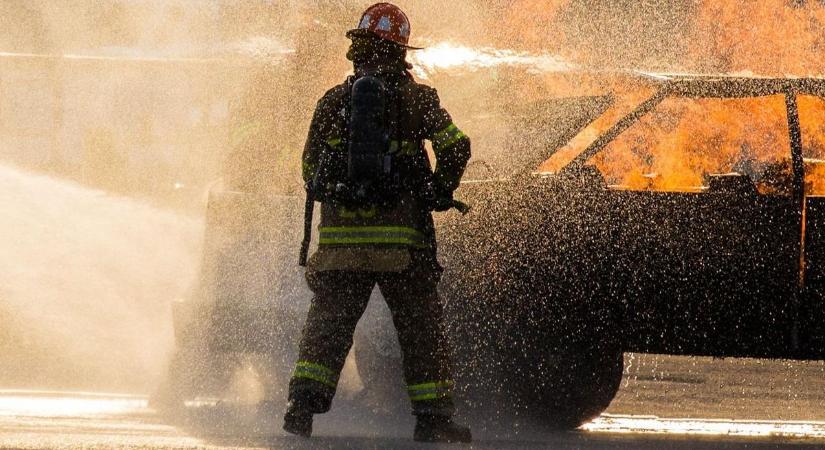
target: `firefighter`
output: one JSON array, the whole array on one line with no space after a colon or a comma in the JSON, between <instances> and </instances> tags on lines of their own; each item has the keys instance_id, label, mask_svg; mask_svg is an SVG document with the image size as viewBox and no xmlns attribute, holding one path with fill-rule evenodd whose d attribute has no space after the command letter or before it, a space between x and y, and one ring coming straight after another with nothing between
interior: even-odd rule
<instances>
[{"instance_id":1,"label":"firefighter","mask_svg":"<svg viewBox=\"0 0 825 450\"><path fill-rule=\"evenodd\" d=\"M314 295L300 344L299 357L289 387L289 401L284 420L285 431L305 437L312 435L312 415L329 411L345 358L352 344L354 330L367 305L374 286L378 285L390 308L403 353L404 375L416 422L414 440L432 442L471 442L470 429L453 422L452 371L442 319L442 306L436 289L442 270L436 259L436 241L431 211L445 211L460 204L452 199L470 156L470 141L454 123L446 110L442 108L436 90L413 81L406 58L410 33L410 23L403 11L390 3L377 3L366 10L357 28L346 33L351 42L347 57L354 64L354 73L346 82L328 91L317 104L303 156L303 177L312 196L321 203L319 250L310 257L305 278ZM437 165L432 170L423 141L431 140Z\"/></svg>"}]
</instances>

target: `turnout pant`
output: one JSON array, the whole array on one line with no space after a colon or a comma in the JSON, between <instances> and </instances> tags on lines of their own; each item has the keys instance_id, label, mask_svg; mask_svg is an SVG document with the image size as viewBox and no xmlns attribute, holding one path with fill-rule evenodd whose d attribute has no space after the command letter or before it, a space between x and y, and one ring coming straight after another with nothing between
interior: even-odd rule
<instances>
[{"instance_id":1,"label":"turnout pant","mask_svg":"<svg viewBox=\"0 0 825 450\"><path fill-rule=\"evenodd\" d=\"M329 411L346 356L351 348L355 329L368 304L373 288L377 284L390 309L403 355L404 374L414 414L428 414L450 416L453 412L451 363L443 326L443 306L436 291L442 270L432 255L414 254L410 267L403 272L306 271L308 284L314 295L300 343L299 357L289 388L289 401L316 414Z\"/></svg>"}]
</instances>

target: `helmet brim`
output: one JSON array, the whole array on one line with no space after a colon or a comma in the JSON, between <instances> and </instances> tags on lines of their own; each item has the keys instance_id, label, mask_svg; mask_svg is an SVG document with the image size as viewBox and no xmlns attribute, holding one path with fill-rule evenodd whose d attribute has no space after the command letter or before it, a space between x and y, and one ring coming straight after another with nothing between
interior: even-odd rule
<instances>
[{"instance_id":1,"label":"helmet brim","mask_svg":"<svg viewBox=\"0 0 825 450\"><path fill-rule=\"evenodd\" d=\"M349 30L346 34L346 38L352 39L356 37L372 37L384 40L381 36L369 30L360 28ZM408 50L423 50L424 48L419 47L415 47L403 44L388 40L388 41L405 48Z\"/></svg>"}]
</instances>

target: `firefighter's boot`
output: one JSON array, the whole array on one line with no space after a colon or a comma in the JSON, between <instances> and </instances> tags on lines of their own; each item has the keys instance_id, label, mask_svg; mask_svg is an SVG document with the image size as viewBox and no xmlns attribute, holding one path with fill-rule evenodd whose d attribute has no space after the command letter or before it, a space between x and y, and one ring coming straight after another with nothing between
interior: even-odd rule
<instances>
[{"instance_id":1,"label":"firefighter's boot","mask_svg":"<svg viewBox=\"0 0 825 450\"><path fill-rule=\"evenodd\" d=\"M308 438L311 437L312 431L313 414L310 409L301 407L297 402L290 402L287 409L284 419L283 429L287 432L296 435Z\"/></svg>"},{"instance_id":2,"label":"firefighter's boot","mask_svg":"<svg viewBox=\"0 0 825 450\"><path fill-rule=\"evenodd\" d=\"M448 416L426 415L418 415L414 435L414 440L420 442L443 443L470 443L472 440L471 432L469 427L457 424Z\"/></svg>"}]
</instances>

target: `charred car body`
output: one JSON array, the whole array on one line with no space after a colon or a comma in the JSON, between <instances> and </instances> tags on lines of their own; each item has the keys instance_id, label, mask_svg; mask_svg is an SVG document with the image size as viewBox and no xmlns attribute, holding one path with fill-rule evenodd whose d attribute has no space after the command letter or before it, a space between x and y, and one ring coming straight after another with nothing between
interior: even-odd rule
<instances>
[{"instance_id":1,"label":"charred car body","mask_svg":"<svg viewBox=\"0 0 825 450\"><path fill-rule=\"evenodd\" d=\"M447 270L442 284L460 394L475 409L516 416L545 426L573 428L603 412L617 392L623 374L623 352L767 358L825 359L825 311L821 286L825 278L825 197L806 194L805 146L799 106L801 97L825 98L825 80L676 76L645 77L650 94L622 114L613 114L607 124L590 121L572 141L580 150L571 153L570 144L555 154L569 157L551 172L530 169L502 179L465 180L456 195L474 206L469 214L448 213L439 219L440 255ZM747 99L768 99L781 119L779 152L788 152L775 161L788 185L783 189L769 189L768 172L732 171L734 160L719 175L697 166L702 182L684 189L631 188L605 175L603 152L638 152L620 140L673 99L693 102L705 99L734 103ZM266 219L271 203L223 194L212 197L207 248L223 248L210 256L214 293L231 305L238 280L228 282L225 274L238 274L237 258L224 255L244 240L252 246L237 255L255 255L279 243L296 255L299 227ZM388 313L368 318L355 338L355 360L365 385L401 386L400 363L386 364L386 358L399 358L390 326ZM272 265L257 283L296 283L289 297L308 296L297 271L288 264ZM250 241L249 229L231 231L226 218L237 217L227 202L258 212L257 237ZM302 313L271 306L267 312L280 318L260 320L261 327L298 322ZM297 326L263 340L263 352L274 342L293 339ZM300 217L300 200L289 200L291 212L281 217ZM611 114L610 100L597 102L603 117ZM253 328L238 326L242 333L257 334ZM650 127L640 127L641 142ZM655 184L653 174L641 178ZM715 137L712 145L725 145Z\"/></svg>"}]
</instances>

